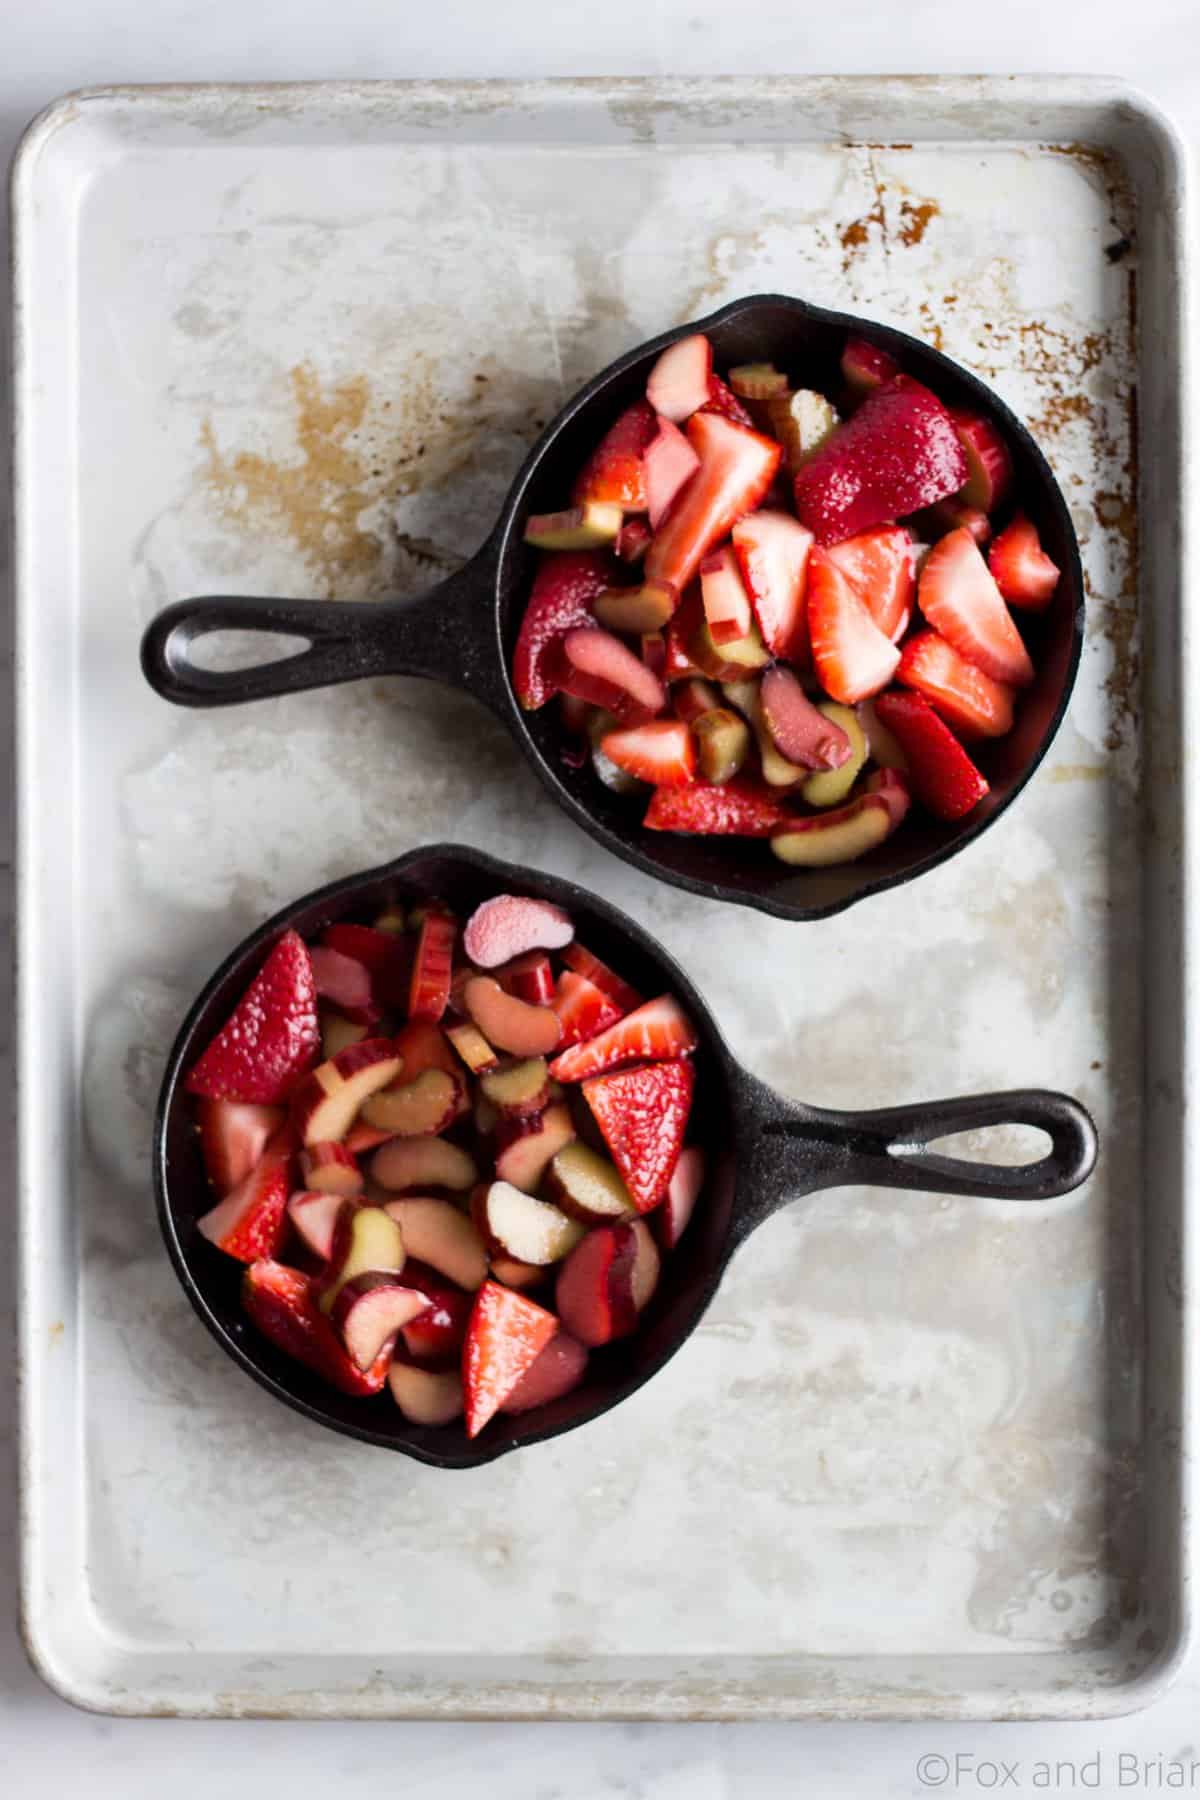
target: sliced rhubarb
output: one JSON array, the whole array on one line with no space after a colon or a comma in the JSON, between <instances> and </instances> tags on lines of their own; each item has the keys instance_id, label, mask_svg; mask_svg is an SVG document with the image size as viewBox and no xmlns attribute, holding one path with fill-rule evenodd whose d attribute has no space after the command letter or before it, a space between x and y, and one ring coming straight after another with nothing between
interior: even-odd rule
<instances>
[{"instance_id":1,"label":"sliced rhubarb","mask_svg":"<svg viewBox=\"0 0 1200 1800\"><path fill-rule=\"evenodd\" d=\"M611 633L594 626L568 631L562 641L563 669L561 684L565 690L604 708L623 720L634 722L651 716L661 710L666 698L663 684L625 644Z\"/></svg>"},{"instance_id":2,"label":"sliced rhubarb","mask_svg":"<svg viewBox=\"0 0 1200 1800\"><path fill-rule=\"evenodd\" d=\"M444 1427L462 1415L464 1403L461 1373L457 1370L433 1370L406 1363L393 1362L388 1371L388 1385L392 1396L403 1416L412 1424L430 1427Z\"/></svg>"},{"instance_id":3,"label":"sliced rhubarb","mask_svg":"<svg viewBox=\"0 0 1200 1800\"><path fill-rule=\"evenodd\" d=\"M378 1022L382 1012L374 997L374 985L370 971L362 962L336 949L317 944L309 951L318 998L336 1007L342 1015L354 1022L369 1026Z\"/></svg>"},{"instance_id":4,"label":"sliced rhubarb","mask_svg":"<svg viewBox=\"0 0 1200 1800\"><path fill-rule=\"evenodd\" d=\"M548 901L510 894L495 895L478 906L470 916L463 933L463 952L478 968L493 970L531 952L561 949L571 942L574 932L572 921L564 909Z\"/></svg>"},{"instance_id":5,"label":"sliced rhubarb","mask_svg":"<svg viewBox=\"0 0 1200 1800\"><path fill-rule=\"evenodd\" d=\"M737 559L729 545L705 557L700 566L700 576L702 600L708 630L719 651L724 645L748 637L753 621L749 594L743 580Z\"/></svg>"},{"instance_id":6,"label":"sliced rhubarb","mask_svg":"<svg viewBox=\"0 0 1200 1800\"><path fill-rule=\"evenodd\" d=\"M657 633L670 619L677 607L678 593L669 583L650 580L635 588L608 590L595 601L593 609L597 621L609 631L637 635Z\"/></svg>"},{"instance_id":7,"label":"sliced rhubarb","mask_svg":"<svg viewBox=\"0 0 1200 1800\"><path fill-rule=\"evenodd\" d=\"M339 1141L345 1137L364 1102L400 1074L401 1059L390 1039L367 1039L348 1047L307 1075L292 1101L291 1116L295 1131L303 1145Z\"/></svg>"},{"instance_id":8,"label":"sliced rhubarb","mask_svg":"<svg viewBox=\"0 0 1200 1800\"><path fill-rule=\"evenodd\" d=\"M528 516L523 535L527 543L540 550L558 552L584 551L612 544L620 532L623 516L620 504L587 502L582 505L554 513Z\"/></svg>"},{"instance_id":9,"label":"sliced rhubarb","mask_svg":"<svg viewBox=\"0 0 1200 1800\"><path fill-rule=\"evenodd\" d=\"M861 396L871 392L894 378L899 372L899 365L887 352L861 338L849 337L841 357L841 369L843 377L854 392Z\"/></svg>"},{"instance_id":10,"label":"sliced rhubarb","mask_svg":"<svg viewBox=\"0 0 1200 1800\"><path fill-rule=\"evenodd\" d=\"M851 756L851 745L847 734L811 701L792 672L780 664L765 672L761 683L760 702L764 721L780 753L793 764L813 770L840 768Z\"/></svg>"},{"instance_id":11,"label":"sliced rhubarb","mask_svg":"<svg viewBox=\"0 0 1200 1800\"><path fill-rule=\"evenodd\" d=\"M457 923L452 914L437 906L429 906L420 927L410 985L408 1010L410 1019L436 1023L444 1014L449 998L454 948L457 935Z\"/></svg>"},{"instance_id":12,"label":"sliced rhubarb","mask_svg":"<svg viewBox=\"0 0 1200 1800\"><path fill-rule=\"evenodd\" d=\"M465 985L464 998L470 1017L490 1043L514 1056L526 1058L546 1055L556 1047L559 1029L557 1017L550 1007L531 1005L505 992L492 977L476 976Z\"/></svg>"},{"instance_id":13,"label":"sliced rhubarb","mask_svg":"<svg viewBox=\"0 0 1200 1800\"><path fill-rule=\"evenodd\" d=\"M291 1195L287 1203L287 1215L294 1229L307 1248L323 1260L328 1261L333 1251L336 1224L341 1210L342 1196L328 1191L299 1191Z\"/></svg>"},{"instance_id":14,"label":"sliced rhubarb","mask_svg":"<svg viewBox=\"0 0 1200 1800\"><path fill-rule=\"evenodd\" d=\"M481 1285L487 1274L487 1255L483 1241L473 1221L451 1201L423 1196L414 1196L388 1202L385 1209L399 1226L407 1256L416 1257L464 1290L474 1290ZM405 1280L411 1279L406 1265Z\"/></svg>"},{"instance_id":15,"label":"sliced rhubarb","mask_svg":"<svg viewBox=\"0 0 1200 1800\"><path fill-rule=\"evenodd\" d=\"M560 1103L552 1103L539 1115L500 1119L495 1126L494 1141L496 1149L495 1176L529 1193L535 1190L554 1155L575 1138L576 1132L567 1107Z\"/></svg>"},{"instance_id":16,"label":"sliced rhubarb","mask_svg":"<svg viewBox=\"0 0 1200 1800\"><path fill-rule=\"evenodd\" d=\"M306 1189L324 1192L345 1197L362 1191L364 1178L356 1157L342 1141L312 1143L301 1152L301 1173Z\"/></svg>"},{"instance_id":17,"label":"sliced rhubarb","mask_svg":"<svg viewBox=\"0 0 1200 1800\"><path fill-rule=\"evenodd\" d=\"M372 1179L379 1185L392 1191L444 1189L462 1193L467 1191L479 1180L475 1161L465 1150L440 1138L428 1134L406 1138L393 1138L375 1153L371 1166Z\"/></svg>"}]
</instances>

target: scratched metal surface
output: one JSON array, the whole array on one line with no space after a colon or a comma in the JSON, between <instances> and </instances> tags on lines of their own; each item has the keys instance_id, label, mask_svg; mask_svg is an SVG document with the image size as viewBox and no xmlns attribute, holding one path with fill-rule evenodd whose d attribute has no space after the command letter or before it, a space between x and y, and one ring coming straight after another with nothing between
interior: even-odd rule
<instances>
[{"instance_id":1,"label":"scratched metal surface","mask_svg":"<svg viewBox=\"0 0 1200 1800\"><path fill-rule=\"evenodd\" d=\"M17 175L23 748L25 1607L31 1653L63 1692L103 1710L365 1715L705 1716L1098 1714L1134 1705L1164 1679L1184 1632L1180 1145L1178 1105L1178 767L1184 720L1171 704L1176 508L1177 165L1157 125L1102 84L813 82L144 92L69 101L39 126ZM1047 767L1018 807L968 855L912 887L812 928L790 926L658 888L600 851L552 811L498 726L455 694L397 680L204 717L167 709L139 681L136 638L158 606L189 591L298 592L365 600L449 570L480 540L527 443L577 382L645 335L762 288L859 309L929 337L983 375L1031 422L1064 483L1083 547L1091 616L1078 694ZM179 1293L154 1228L147 1161L161 1058L197 984L247 928L299 891L432 838L455 838L588 881L641 918L693 970L745 1062L785 1091L837 1106L1037 1082L1077 1092L1098 1116L1104 1161L1084 1192L1036 1211L862 1190L818 1196L758 1233L687 1350L645 1391L585 1431L474 1473L449 1475L322 1436L248 1383L209 1340ZM1155 431L1155 546L1140 546L1135 431L1140 352L1143 429ZM1147 736L1138 698L1141 630L1162 641Z\"/></svg>"}]
</instances>

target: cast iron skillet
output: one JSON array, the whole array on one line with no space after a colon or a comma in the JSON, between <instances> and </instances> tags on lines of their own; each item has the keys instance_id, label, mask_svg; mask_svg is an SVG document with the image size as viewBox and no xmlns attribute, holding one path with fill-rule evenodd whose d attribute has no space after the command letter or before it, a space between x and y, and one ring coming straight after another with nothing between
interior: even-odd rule
<instances>
[{"instance_id":1,"label":"cast iron skillet","mask_svg":"<svg viewBox=\"0 0 1200 1800\"><path fill-rule=\"evenodd\" d=\"M1087 1179L1096 1157L1095 1127L1083 1107L1064 1095L1039 1090L1015 1091L865 1112L824 1110L782 1098L733 1059L707 1006L684 972L655 940L621 912L569 882L506 864L460 846L439 845L331 884L282 911L243 941L211 979L186 1018L167 1063L155 1127L154 1168L160 1224L176 1271L194 1307L225 1350L264 1387L304 1415L343 1434L446 1468L470 1467L583 1424L634 1392L672 1356L700 1320L733 1253L760 1223L791 1202L824 1187L870 1185L1029 1202L1060 1196ZM690 1138L706 1145L710 1177L688 1232L664 1262L663 1280L634 1337L594 1353L588 1380L576 1393L519 1418L493 1420L473 1443L458 1425L437 1430L407 1424L387 1393L370 1399L344 1397L278 1351L247 1322L238 1303L241 1267L201 1238L194 1221L211 1204L182 1077L232 1010L272 943L289 926L308 938L341 916L366 916L397 898L409 903L438 895L464 917L482 900L502 890L540 895L568 909L581 941L647 994L673 991L690 1014L701 1036ZM1041 1161L1014 1168L962 1161L925 1148L944 1134L1007 1122L1039 1126L1051 1137L1051 1149Z\"/></svg>"},{"instance_id":2,"label":"cast iron skillet","mask_svg":"<svg viewBox=\"0 0 1200 1800\"><path fill-rule=\"evenodd\" d=\"M594 839L644 872L706 897L737 902L789 919L818 919L934 867L981 834L1015 798L1046 753L1065 711L1081 652L1085 604L1078 550L1066 505L1045 459L1027 430L987 386L939 352L903 333L782 296L755 296L734 302L695 324L681 326L628 353L588 383L547 427L519 470L495 529L462 570L420 598L367 604L223 597L182 600L163 611L146 631L141 654L146 677L162 696L179 704L202 707L239 703L380 674L413 674L464 688L501 716L549 793ZM978 752L992 793L961 825L940 824L911 814L891 840L855 864L833 869L789 869L760 845L649 832L640 826L641 805L610 794L589 770L564 765L554 706L529 715L517 705L507 672L534 570L534 555L521 540L526 516L565 505L576 469L617 416L643 392L648 369L665 345L695 329L710 336L718 368L772 359L804 381L836 394L840 385L838 362L847 333L871 338L950 404L988 413L999 424L1012 453L1021 501L1062 573L1057 597L1046 614L1021 620L1038 672L1011 734ZM301 636L310 646L294 656L234 672L201 669L190 655L196 638L231 628Z\"/></svg>"}]
</instances>

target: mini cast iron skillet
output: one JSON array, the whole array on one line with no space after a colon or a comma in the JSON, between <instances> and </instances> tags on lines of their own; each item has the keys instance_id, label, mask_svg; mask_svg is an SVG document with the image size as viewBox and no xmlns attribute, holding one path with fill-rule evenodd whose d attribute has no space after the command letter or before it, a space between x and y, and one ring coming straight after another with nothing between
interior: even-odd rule
<instances>
[{"instance_id":1,"label":"mini cast iron skillet","mask_svg":"<svg viewBox=\"0 0 1200 1800\"><path fill-rule=\"evenodd\" d=\"M1027 429L982 382L927 345L897 331L777 295L739 300L694 324L679 327L626 354L582 389L544 431L516 477L498 523L482 547L462 570L421 598L369 604L221 597L184 600L162 611L146 632L141 656L146 677L164 698L192 707L233 704L381 674L406 674L438 680L473 693L503 719L549 793L593 838L644 872L708 898L739 902L787 919L818 919L935 866L979 836L1016 797L1046 752L1065 711L1081 652L1084 600L1078 549L1065 502L1045 460ZM871 339L948 403L991 415L1012 451L1020 499L1062 575L1057 597L1045 615L1021 620L1038 671L1011 735L976 752L993 791L965 821L954 826L910 816L889 841L855 864L833 869L788 869L762 846L716 838L674 836L643 830L639 803L610 794L587 768L572 770L562 762L556 707L522 713L509 682L511 657L535 569L535 555L521 541L526 517L566 505L575 472L609 426L643 391L650 366L666 344L696 329L709 335L718 368L771 359L805 381L835 394L840 387L839 358L849 332ZM307 637L310 647L293 656L234 672L203 670L190 657L196 638L231 628Z\"/></svg>"},{"instance_id":2,"label":"mini cast iron skillet","mask_svg":"<svg viewBox=\"0 0 1200 1800\"><path fill-rule=\"evenodd\" d=\"M418 850L389 865L338 881L277 914L239 946L210 980L185 1021L169 1058L156 1119L154 1165L160 1225L177 1272L195 1309L227 1352L265 1388L305 1415L344 1434L447 1468L469 1467L582 1424L633 1393L675 1353L700 1320L733 1253L759 1224L782 1207L820 1188L868 1185L1020 1201L1042 1201L1067 1192L1087 1178L1096 1158L1093 1121L1077 1102L1061 1094L1029 1089L872 1111L829 1111L782 1098L737 1063L695 986L656 941L618 910L568 882L514 867L456 845ZM697 1081L689 1138L704 1144L710 1169L706 1188L680 1245L664 1258L662 1280L635 1336L593 1353L588 1379L577 1392L519 1418L495 1418L473 1443L459 1425L432 1430L407 1423L387 1393L368 1399L344 1397L276 1349L244 1318L239 1301L241 1266L214 1248L195 1229L195 1219L211 1205L183 1076L228 1016L274 940L290 926L307 938L347 914L365 917L397 898L409 903L439 895L464 918L481 900L503 890L542 896L569 910L581 941L648 995L674 992L698 1028ZM1040 1161L1005 1168L940 1155L925 1146L945 1134L1007 1122L1037 1126L1050 1135L1051 1149Z\"/></svg>"}]
</instances>

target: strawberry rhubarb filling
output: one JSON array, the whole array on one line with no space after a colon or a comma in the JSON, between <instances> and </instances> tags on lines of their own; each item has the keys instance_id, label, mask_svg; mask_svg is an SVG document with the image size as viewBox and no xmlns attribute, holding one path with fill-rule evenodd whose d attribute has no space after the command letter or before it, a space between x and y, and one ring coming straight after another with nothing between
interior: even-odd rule
<instances>
[{"instance_id":1,"label":"strawberry rhubarb filling","mask_svg":"<svg viewBox=\"0 0 1200 1800\"><path fill-rule=\"evenodd\" d=\"M513 685L523 708L562 708L565 760L638 806L646 830L760 838L787 864L829 865L866 855L902 826L910 805L944 822L961 820L987 797L986 741L1007 734L1036 671L1020 620L1052 604L1060 574L1016 500L1012 459L1002 434L988 418L949 407L878 348L856 338L846 342L837 396L793 384L790 372L757 363L715 373L709 340L697 333L677 340L657 359L642 397L615 421L575 478L569 510L528 518L524 535L540 559L513 656Z\"/></svg>"},{"instance_id":2,"label":"strawberry rhubarb filling","mask_svg":"<svg viewBox=\"0 0 1200 1800\"><path fill-rule=\"evenodd\" d=\"M687 1014L669 993L647 999L576 939L573 919L558 905L520 895L496 894L462 921L439 900L328 926L314 943L286 931L186 1079L213 1203L195 1225L214 1250L244 1263L243 1307L260 1334L332 1387L365 1400L386 1392L411 1424L481 1432L493 1417L542 1407L602 1372L607 1345L634 1333L705 1186L705 1153L687 1140L699 1039Z\"/></svg>"}]
</instances>

